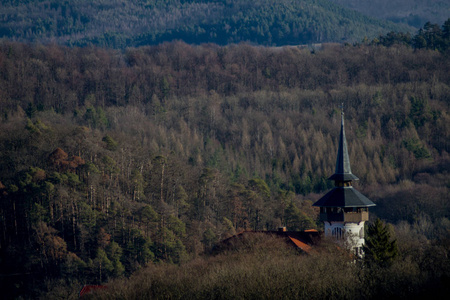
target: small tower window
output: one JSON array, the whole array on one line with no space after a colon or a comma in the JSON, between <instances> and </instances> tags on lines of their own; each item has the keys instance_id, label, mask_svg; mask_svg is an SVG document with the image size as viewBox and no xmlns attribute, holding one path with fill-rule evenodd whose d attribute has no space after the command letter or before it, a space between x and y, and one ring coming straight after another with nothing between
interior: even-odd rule
<instances>
[{"instance_id":1,"label":"small tower window","mask_svg":"<svg viewBox=\"0 0 450 300\"><path fill-rule=\"evenodd\" d=\"M341 239L342 237L342 229L338 227L333 229L333 234L331 234L335 237L337 238L335 239Z\"/></svg>"}]
</instances>

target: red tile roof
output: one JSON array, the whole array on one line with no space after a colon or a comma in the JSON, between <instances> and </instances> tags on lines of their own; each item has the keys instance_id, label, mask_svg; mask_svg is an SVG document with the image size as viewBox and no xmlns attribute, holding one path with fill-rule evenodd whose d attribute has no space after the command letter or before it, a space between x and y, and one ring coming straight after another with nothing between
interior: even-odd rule
<instances>
[{"instance_id":1,"label":"red tile roof","mask_svg":"<svg viewBox=\"0 0 450 300\"><path fill-rule=\"evenodd\" d=\"M223 246L232 244L235 239L241 238L245 235L250 234L255 234L260 233L272 235L285 238L286 242L291 245L305 252L306 253L310 253L313 248L311 246L316 244L320 239L320 234L317 230L311 229L310 230L300 231L244 231L237 234L224 240L217 245L219 250Z\"/></svg>"},{"instance_id":2,"label":"red tile roof","mask_svg":"<svg viewBox=\"0 0 450 300\"><path fill-rule=\"evenodd\" d=\"M290 236L289 235L289 239L299 248L307 253L309 253L312 249L312 247L304 243L297 239L293 238Z\"/></svg>"},{"instance_id":3,"label":"red tile roof","mask_svg":"<svg viewBox=\"0 0 450 300\"><path fill-rule=\"evenodd\" d=\"M107 286L103 285L85 285L82 289L79 294L79 298L81 298L87 294L92 292L96 290L103 289L107 288Z\"/></svg>"}]
</instances>

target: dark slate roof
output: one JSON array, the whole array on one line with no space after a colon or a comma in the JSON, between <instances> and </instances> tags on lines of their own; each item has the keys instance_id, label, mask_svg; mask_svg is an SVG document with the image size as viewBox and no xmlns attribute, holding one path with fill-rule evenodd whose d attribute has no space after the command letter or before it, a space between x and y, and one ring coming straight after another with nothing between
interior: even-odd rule
<instances>
[{"instance_id":1,"label":"dark slate roof","mask_svg":"<svg viewBox=\"0 0 450 300\"><path fill-rule=\"evenodd\" d=\"M375 206L375 204L370 200L354 188L350 186L351 187L336 187L326 194L316 202L312 206L325 207L366 207Z\"/></svg>"},{"instance_id":2,"label":"dark slate roof","mask_svg":"<svg viewBox=\"0 0 450 300\"><path fill-rule=\"evenodd\" d=\"M339 145L335 172L331 177L329 177L330 180L345 181L358 180L358 177L352 174L351 170L349 157L346 138L345 134L344 123L344 115L342 111L341 122L341 128Z\"/></svg>"}]
</instances>

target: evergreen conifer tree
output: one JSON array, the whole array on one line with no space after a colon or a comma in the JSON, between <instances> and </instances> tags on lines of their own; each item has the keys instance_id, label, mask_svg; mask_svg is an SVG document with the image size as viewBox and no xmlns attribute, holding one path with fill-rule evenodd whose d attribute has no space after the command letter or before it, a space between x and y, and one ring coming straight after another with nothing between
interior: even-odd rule
<instances>
[{"instance_id":1,"label":"evergreen conifer tree","mask_svg":"<svg viewBox=\"0 0 450 300\"><path fill-rule=\"evenodd\" d=\"M390 264L395 258L398 254L398 249L397 245L396 240L392 240L388 229L386 225L378 218L377 218L374 223L368 226L367 233L365 239L364 252L365 250L365 259L368 264L372 264L374 263L381 266L385 266Z\"/></svg>"}]
</instances>

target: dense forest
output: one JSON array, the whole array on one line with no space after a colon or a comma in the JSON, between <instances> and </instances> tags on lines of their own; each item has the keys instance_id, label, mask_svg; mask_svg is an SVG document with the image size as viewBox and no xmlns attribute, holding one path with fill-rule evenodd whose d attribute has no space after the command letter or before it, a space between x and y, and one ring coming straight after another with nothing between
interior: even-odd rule
<instances>
[{"instance_id":1,"label":"dense forest","mask_svg":"<svg viewBox=\"0 0 450 300\"><path fill-rule=\"evenodd\" d=\"M419 29L424 23L429 22L441 24L450 16L450 3L445 0L331 0L331 1L344 7L358 11L366 15L377 18L389 20L395 22L406 23Z\"/></svg>"},{"instance_id":2,"label":"dense forest","mask_svg":"<svg viewBox=\"0 0 450 300\"><path fill-rule=\"evenodd\" d=\"M409 296L424 286L444 285L448 276L449 232L450 104L450 63L448 49L414 48L397 42L388 47L375 43L349 45L327 44L315 51L300 47L258 47L245 44L222 46L210 44L196 46L178 42L120 50L26 44L4 40L0 45L0 259L2 292L5 297L36 297L46 292L53 296L78 289L85 283L103 283L118 277L128 276L149 264L156 268L155 275L165 277L165 264L181 264L179 278L191 267L202 273L201 253L209 252L216 242L245 229L270 230L286 224L290 230L321 229L316 210L310 205L333 184L327 179L334 171L340 120L339 105L344 102L347 134L352 170L361 179L356 187L377 204L370 214L390 222L399 244L400 260L389 269L376 273L388 282L392 274L400 286L411 285ZM353 278L371 280L352 269ZM414 283L408 282L418 271L421 275ZM441 35L448 38L448 28L442 27ZM328 266L327 255L317 260ZM303 270L293 270L298 277Z\"/></svg>"},{"instance_id":3,"label":"dense forest","mask_svg":"<svg viewBox=\"0 0 450 300\"><path fill-rule=\"evenodd\" d=\"M180 266L153 264L135 273L129 280L125 279L114 280L107 288L90 295L87 299L242 299L408 299L429 298L438 299L448 294L449 263L442 248L434 246L423 246L413 254L409 253L397 258L387 266L371 265L359 261L355 263L347 253L336 250L335 244L329 242L315 247L319 251L306 255L300 255L277 238L260 235L255 235L242 239L224 253L202 257ZM56 296L70 298L73 294L66 290L65 293L54 291L46 296Z\"/></svg>"},{"instance_id":4,"label":"dense forest","mask_svg":"<svg viewBox=\"0 0 450 300\"><path fill-rule=\"evenodd\" d=\"M408 33L404 33L390 32L386 35L382 35L375 39L370 43L385 46L391 46L395 44L400 45L405 45L417 49L425 49L436 50L444 53L448 51L450 47L450 18L442 24L442 29L439 25L428 22L413 36ZM366 38L364 42L368 42Z\"/></svg>"},{"instance_id":5,"label":"dense forest","mask_svg":"<svg viewBox=\"0 0 450 300\"><path fill-rule=\"evenodd\" d=\"M370 38L392 31L412 32L414 28L368 17L352 10L346 9L327 0L260 0L256 1L204 0L139 1L135 0L87 1L81 0L63 1L49 0L43 1L11 0L2 2L0 9L0 37L23 41L29 41L45 43L54 42L65 45L74 46L93 45L120 48L132 46L153 45L166 41L181 40L187 43L214 43L222 45L244 41L268 46L293 45L328 42L353 42L361 40L366 36Z\"/></svg>"}]
</instances>

